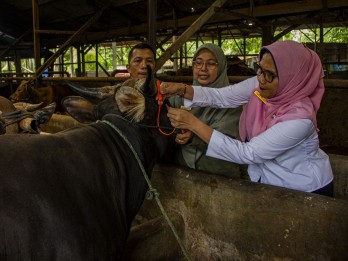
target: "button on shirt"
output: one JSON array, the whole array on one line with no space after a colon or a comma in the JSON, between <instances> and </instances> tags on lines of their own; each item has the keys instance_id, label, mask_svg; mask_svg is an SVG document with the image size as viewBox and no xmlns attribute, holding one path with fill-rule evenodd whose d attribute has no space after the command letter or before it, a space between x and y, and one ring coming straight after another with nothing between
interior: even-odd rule
<instances>
[{"instance_id":1,"label":"button on shirt","mask_svg":"<svg viewBox=\"0 0 348 261\"><path fill-rule=\"evenodd\" d=\"M312 121L305 119L300 119L281 122L274 125L259 135L254 137L248 142L242 142L231 138L223 134L218 131L214 130L208 146L206 154L209 156L241 164L249 164L248 171L251 180L255 182L259 180L263 183L309 192L316 190L325 186L333 180L333 175L328 155L318 148L319 142L316 129ZM194 86L194 96L192 101L185 100L185 106L213 106L218 108L235 107L246 103L255 87L258 85L256 76L245 81L229 87L217 89L202 88Z\"/></svg>"}]
</instances>

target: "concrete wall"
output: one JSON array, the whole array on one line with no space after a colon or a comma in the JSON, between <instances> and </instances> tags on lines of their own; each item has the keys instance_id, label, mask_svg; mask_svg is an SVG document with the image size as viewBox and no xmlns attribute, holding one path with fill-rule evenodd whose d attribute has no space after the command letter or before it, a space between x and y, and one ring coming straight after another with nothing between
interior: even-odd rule
<instances>
[{"instance_id":1,"label":"concrete wall","mask_svg":"<svg viewBox=\"0 0 348 261\"><path fill-rule=\"evenodd\" d=\"M285 189L242 180L234 180L171 166L161 165L154 170L152 178L152 185L159 191L161 201L177 229L183 243L194 260L326 260L348 260L348 201ZM124 260L185 260L169 228L161 216L159 209L154 201L145 201L133 226Z\"/></svg>"},{"instance_id":2,"label":"concrete wall","mask_svg":"<svg viewBox=\"0 0 348 261\"><path fill-rule=\"evenodd\" d=\"M320 146L331 146L348 148L348 88L343 88L327 87L324 95L320 109L317 116L318 126L320 130L319 135L320 142Z\"/></svg>"}]
</instances>

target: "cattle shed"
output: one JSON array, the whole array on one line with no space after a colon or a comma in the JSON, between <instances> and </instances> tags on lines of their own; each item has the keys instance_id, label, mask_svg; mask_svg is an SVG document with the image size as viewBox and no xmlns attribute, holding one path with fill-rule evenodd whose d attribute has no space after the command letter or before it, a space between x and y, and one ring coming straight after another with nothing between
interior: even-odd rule
<instances>
[{"instance_id":1,"label":"cattle shed","mask_svg":"<svg viewBox=\"0 0 348 261\"><path fill-rule=\"evenodd\" d=\"M93 44L113 42L119 45L130 45L140 41L147 41L156 49L161 51L157 64L157 70L179 50L182 54L184 44L189 40L195 40L198 45L201 40L216 40L219 45L225 39L261 37L263 45L276 41L291 30L305 28L322 28L314 47L322 56L324 51L322 29L330 27L344 26L347 21L348 1L342 1L308 0L304 1L284 0L240 0L236 1L218 0L214 1L210 0L189 1L177 0L171 1L143 0L80 0L72 1L64 0L60 1L46 0L3 0L0 19L0 57L2 61L14 61L17 73L25 73L18 70L20 58L35 57L35 75L39 76L51 63L60 57L70 47L76 48L77 52L81 54ZM40 57L50 57L42 65ZM57 51L53 55L48 51L53 48ZM241 53L246 52L241 45ZM83 67L83 59L78 63Z\"/></svg>"},{"instance_id":2,"label":"cattle shed","mask_svg":"<svg viewBox=\"0 0 348 261\"><path fill-rule=\"evenodd\" d=\"M191 41L196 49L203 41L212 41L219 45L228 40L242 39L244 44L239 47L241 60L246 61L246 44L249 38L259 37L263 46L277 41L293 30L318 29L315 41L308 41L306 45L317 52L327 67L348 65L348 43L324 43L324 28L348 27L348 0L112 0L2 0L0 11L0 62L6 69L0 68L0 96L10 97L23 79L34 82L35 88L50 85L58 86L67 80L91 87L100 87L126 81L126 77L115 77L115 72L102 67L96 57L96 72L89 74L86 53L93 48L97 51L104 47L130 47L139 42L148 42L157 52L157 75L160 80L192 83L191 71L187 71L187 50ZM318 116L320 146L329 154L335 177L335 194L332 198L259 184L255 184L243 179L233 179L160 163L153 172L152 181L185 247L194 260L348 260L348 118L346 114L348 107L348 71L336 71L331 74L326 71L324 82L326 90ZM133 224L123 260L186 260L170 229L154 201L145 201ZM51 133L82 125L65 114L54 114L49 123L42 126L42 132ZM176 70L183 69L183 75L161 73L169 60ZM251 76L246 74L229 75L230 83L237 83ZM72 64L64 63L64 57L74 52L77 57ZM33 71L23 70L24 60L32 63ZM41 77L53 63L54 71L47 77Z\"/></svg>"}]
</instances>

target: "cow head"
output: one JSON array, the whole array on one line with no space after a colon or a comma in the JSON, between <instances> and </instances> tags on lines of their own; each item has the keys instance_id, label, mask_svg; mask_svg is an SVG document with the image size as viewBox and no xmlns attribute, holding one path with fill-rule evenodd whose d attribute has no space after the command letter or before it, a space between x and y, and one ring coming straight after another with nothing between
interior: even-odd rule
<instances>
[{"instance_id":1,"label":"cow head","mask_svg":"<svg viewBox=\"0 0 348 261\"><path fill-rule=\"evenodd\" d=\"M56 112L63 112L63 108L61 106L61 100L65 97L71 95L75 95L77 94L70 89L68 85L62 84L56 84L52 85L52 84L36 86L34 85L34 81L29 81L23 80L20 84L15 92L9 97L12 102L23 102L38 103L42 103L42 106L47 106L52 103L56 102Z\"/></svg>"},{"instance_id":2,"label":"cow head","mask_svg":"<svg viewBox=\"0 0 348 261\"><path fill-rule=\"evenodd\" d=\"M174 145L174 140L173 129L167 116L167 100L160 106L156 98L157 92L156 87L152 78L152 74L150 69L148 69L148 75L147 79L131 80L127 81L116 87L112 95L98 103L94 104L84 98L75 96L67 97L63 100L63 106L68 113L74 118L80 122L85 123L95 122L97 120L105 120L111 122L116 126L123 126L125 118L129 122L134 123L132 130L139 139L152 137L151 145L155 146L158 150L156 152L156 156L150 153L145 153L145 157L155 160L159 159L170 152ZM74 84L75 89L79 87ZM91 95L89 91L87 96ZM80 90L84 90L83 86ZM136 137L132 136L133 140Z\"/></svg>"},{"instance_id":3,"label":"cow head","mask_svg":"<svg viewBox=\"0 0 348 261\"><path fill-rule=\"evenodd\" d=\"M9 97L12 102L21 102L26 101L26 102L30 101L31 97L31 91L33 87L33 83L32 81L22 80L20 84L17 88L15 92Z\"/></svg>"},{"instance_id":4,"label":"cow head","mask_svg":"<svg viewBox=\"0 0 348 261\"><path fill-rule=\"evenodd\" d=\"M152 121L157 118L153 115L157 112L158 107L156 99L157 91L152 76L151 69L148 69L148 78L135 80L131 78L121 84L113 86L107 86L99 88L88 88L71 83L67 83L73 90L87 98L87 99L75 96L67 97L63 100L63 105L68 113L77 120L83 123L90 123L102 119L104 115L111 113L117 114L121 114L130 121L137 123L145 121L149 124L155 125L156 121ZM101 100L101 102L94 104L95 100ZM164 119L168 124L168 118ZM152 119L150 124L150 119Z\"/></svg>"},{"instance_id":5,"label":"cow head","mask_svg":"<svg viewBox=\"0 0 348 261\"><path fill-rule=\"evenodd\" d=\"M4 97L0 96L0 134L11 133L18 133L19 131L18 125L16 124L10 125L6 127L5 124L8 120L3 119L3 115L14 112L16 109L12 102Z\"/></svg>"},{"instance_id":6,"label":"cow head","mask_svg":"<svg viewBox=\"0 0 348 261\"><path fill-rule=\"evenodd\" d=\"M50 119L55 109L55 102L39 110L37 108L41 106L41 104L30 104L22 102L18 103L12 104L12 102L5 98L0 96L0 134L32 133L40 133L40 125L47 123Z\"/></svg>"}]
</instances>

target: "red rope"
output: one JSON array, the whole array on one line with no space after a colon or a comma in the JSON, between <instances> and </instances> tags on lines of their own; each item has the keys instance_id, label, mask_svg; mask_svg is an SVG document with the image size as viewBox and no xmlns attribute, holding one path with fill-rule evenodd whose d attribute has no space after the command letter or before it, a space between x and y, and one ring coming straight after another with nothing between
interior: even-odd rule
<instances>
[{"instance_id":1,"label":"red rope","mask_svg":"<svg viewBox=\"0 0 348 261\"><path fill-rule=\"evenodd\" d=\"M169 133L164 132L160 127L160 114L161 108L163 104L163 96L160 92L160 81L158 80L156 81L157 91L158 108L157 121L157 126L159 131L164 135L168 136L173 134L176 130L176 128L175 128ZM167 107L169 107L168 104Z\"/></svg>"}]
</instances>

